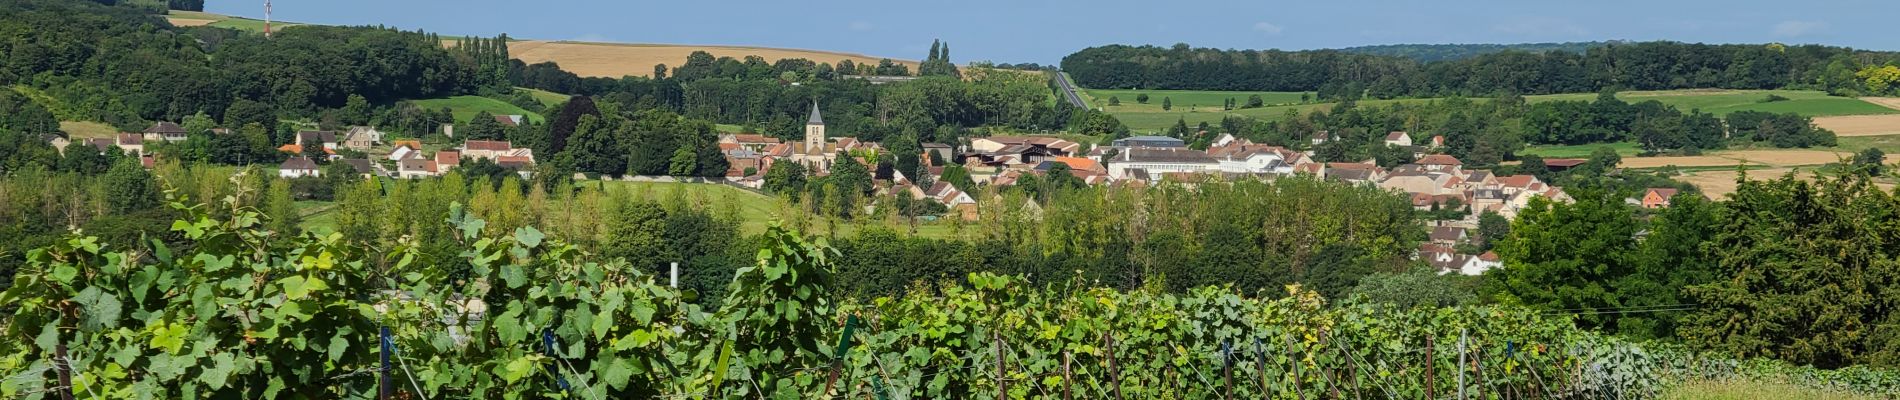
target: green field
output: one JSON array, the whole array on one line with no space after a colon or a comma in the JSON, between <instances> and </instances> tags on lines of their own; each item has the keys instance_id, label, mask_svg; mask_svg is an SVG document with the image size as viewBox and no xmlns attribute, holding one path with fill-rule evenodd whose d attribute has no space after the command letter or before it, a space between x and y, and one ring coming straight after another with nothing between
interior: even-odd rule
<instances>
[{"instance_id":1,"label":"green field","mask_svg":"<svg viewBox=\"0 0 1900 400\"><path fill-rule=\"evenodd\" d=\"M336 228L335 215L333 211L336 203L326 201L306 200L294 202L295 208L302 218L301 225L304 229L318 233L325 233L334 232Z\"/></svg>"},{"instance_id":2,"label":"green field","mask_svg":"<svg viewBox=\"0 0 1900 400\"><path fill-rule=\"evenodd\" d=\"M448 108L452 111L454 119L459 123L465 123L479 112L485 111L493 115L525 115L527 120L539 123L544 121L543 117L537 113L530 112L512 104L503 101L481 96L465 95L439 99L413 100L417 106L432 109Z\"/></svg>"},{"instance_id":3,"label":"green field","mask_svg":"<svg viewBox=\"0 0 1900 400\"><path fill-rule=\"evenodd\" d=\"M1719 116L1739 111L1762 111L1778 113L1794 113L1810 116L1864 115L1900 113L1900 111L1852 98L1830 96L1820 91L1776 90L1679 90L1675 91L1639 91L1618 93L1618 98L1632 103L1653 100L1687 111L1696 109ZM1588 93L1527 96L1526 101L1533 103L1560 100L1593 101L1598 94ZM1761 101L1771 94L1784 97L1788 100L1765 103Z\"/></svg>"},{"instance_id":4,"label":"green field","mask_svg":"<svg viewBox=\"0 0 1900 400\"><path fill-rule=\"evenodd\" d=\"M1540 145L1528 146L1516 153L1520 155L1537 155L1544 158L1588 158L1592 152L1601 147L1608 147L1614 149L1622 157L1633 157L1643 152L1636 142L1621 142L1617 143L1587 144L1581 145Z\"/></svg>"},{"instance_id":5,"label":"green field","mask_svg":"<svg viewBox=\"0 0 1900 400\"><path fill-rule=\"evenodd\" d=\"M746 129L740 125L728 124L715 124L715 130L721 133L745 133Z\"/></svg>"},{"instance_id":6,"label":"green field","mask_svg":"<svg viewBox=\"0 0 1900 400\"><path fill-rule=\"evenodd\" d=\"M1177 104L1172 111L1164 112L1154 105L1151 111L1141 111L1141 109L1127 106L1121 107L1104 107L1107 111L1115 116L1137 134L1162 131L1173 125L1178 120L1184 120L1191 126L1204 122L1217 125L1225 116L1241 116L1264 120L1278 120L1284 118L1288 110L1304 115L1318 110L1331 109L1336 104L1326 103L1272 106L1250 109L1222 110L1220 103L1216 102L1212 106L1186 107ZM1357 103L1364 107L1376 107L1399 103L1418 104L1432 102L1438 99L1396 99L1394 100L1364 100Z\"/></svg>"},{"instance_id":7,"label":"green field","mask_svg":"<svg viewBox=\"0 0 1900 400\"><path fill-rule=\"evenodd\" d=\"M1299 104L1303 92L1266 92L1220 91L1156 90L1091 90L1084 90L1084 100L1097 107L1108 107L1109 97L1116 97L1121 102L1119 108L1111 107L1111 111L1122 112L1163 112L1161 105L1164 98L1171 99L1175 109L1194 108L1221 110L1226 99L1234 99L1238 105L1244 105L1250 95L1260 95L1266 105L1278 105ZM1136 101L1139 94L1148 94L1150 98L1147 104L1141 104Z\"/></svg>"},{"instance_id":8,"label":"green field","mask_svg":"<svg viewBox=\"0 0 1900 400\"><path fill-rule=\"evenodd\" d=\"M175 18L213 20L217 21L207 26L227 28L253 32L260 32L264 31L265 21L210 13L172 10L169 15ZM272 30L281 29L302 24L280 21L271 21Z\"/></svg>"},{"instance_id":9,"label":"green field","mask_svg":"<svg viewBox=\"0 0 1900 400\"><path fill-rule=\"evenodd\" d=\"M1864 136L1838 137L1836 149L1844 151L1858 151L1869 148L1877 148L1890 155L1900 155L1900 135L1884 135L1882 136Z\"/></svg>"},{"instance_id":10,"label":"green field","mask_svg":"<svg viewBox=\"0 0 1900 400\"><path fill-rule=\"evenodd\" d=\"M517 87L516 90L527 93L546 108L567 102L573 96L543 90L528 88Z\"/></svg>"}]
</instances>

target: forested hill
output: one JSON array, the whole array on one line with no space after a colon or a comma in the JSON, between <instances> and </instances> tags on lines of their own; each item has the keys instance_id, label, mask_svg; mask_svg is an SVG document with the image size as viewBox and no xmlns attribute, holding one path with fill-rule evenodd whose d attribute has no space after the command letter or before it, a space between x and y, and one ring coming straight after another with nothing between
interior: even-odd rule
<instances>
[{"instance_id":1,"label":"forested hill","mask_svg":"<svg viewBox=\"0 0 1900 400\"><path fill-rule=\"evenodd\" d=\"M1590 49L1620 42L1593 41L1588 42L1538 43L1503 44L1401 44L1348 47L1339 49L1344 52L1359 54L1402 57L1424 62L1460 60L1488 54L1510 51L1518 51L1531 53L1562 52L1582 54Z\"/></svg>"},{"instance_id":2,"label":"forested hill","mask_svg":"<svg viewBox=\"0 0 1900 400\"><path fill-rule=\"evenodd\" d=\"M1064 58L1060 66L1079 84L1088 88L1283 91L1318 91L1321 98L1360 97L1490 96L1505 93L1532 94L1594 92L1609 88L1632 90L1659 90L1697 88L1758 89L1815 89L1848 96L1889 90L1887 83L1863 81L1880 75L1862 72L1900 61L1900 53L1867 51L1819 45L1743 44L1716 45L1669 42L1648 42L1626 44L1611 43L1579 53L1506 51L1450 61L1421 62L1405 57L1353 53L1340 50L1283 51L1279 50L1227 50L1176 45L1171 47L1111 45L1085 49Z\"/></svg>"}]
</instances>

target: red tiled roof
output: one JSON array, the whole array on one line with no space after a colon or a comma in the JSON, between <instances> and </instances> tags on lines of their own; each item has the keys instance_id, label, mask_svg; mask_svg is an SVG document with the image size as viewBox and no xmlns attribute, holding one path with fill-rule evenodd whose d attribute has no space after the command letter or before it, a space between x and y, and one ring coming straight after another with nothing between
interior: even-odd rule
<instances>
[{"instance_id":1,"label":"red tiled roof","mask_svg":"<svg viewBox=\"0 0 1900 400\"><path fill-rule=\"evenodd\" d=\"M1435 154L1433 155L1429 155L1418 160L1415 164L1422 165L1444 165L1453 166L1462 165L1462 162L1452 156L1439 154Z\"/></svg>"},{"instance_id":2,"label":"red tiled roof","mask_svg":"<svg viewBox=\"0 0 1900 400\"><path fill-rule=\"evenodd\" d=\"M507 151L512 149L512 144L507 141L472 140L465 142L464 147L467 150L482 151Z\"/></svg>"},{"instance_id":3,"label":"red tiled roof","mask_svg":"<svg viewBox=\"0 0 1900 400\"><path fill-rule=\"evenodd\" d=\"M456 151L445 151L438 151L435 155L435 160L437 164L449 166L459 166L461 157L461 153Z\"/></svg>"}]
</instances>

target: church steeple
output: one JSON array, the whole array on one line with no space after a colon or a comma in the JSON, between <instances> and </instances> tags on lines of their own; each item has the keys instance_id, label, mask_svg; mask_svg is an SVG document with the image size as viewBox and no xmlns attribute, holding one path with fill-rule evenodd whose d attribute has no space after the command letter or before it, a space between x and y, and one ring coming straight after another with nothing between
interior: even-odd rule
<instances>
[{"instance_id":1,"label":"church steeple","mask_svg":"<svg viewBox=\"0 0 1900 400\"><path fill-rule=\"evenodd\" d=\"M824 125L820 111L818 107L818 103L814 100L811 107L810 116L807 123L809 125Z\"/></svg>"},{"instance_id":2,"label":"church steeple","mask_svg":"<svg viewBox=\"0 0 1900 400\"><path fill-rule=\"evenodd\" d=\"M826 141L825 126L816 100L813 100L810 115L806 127L804 141L806 153L815 155L824 153Z\"/></svg>"}]
</instances>

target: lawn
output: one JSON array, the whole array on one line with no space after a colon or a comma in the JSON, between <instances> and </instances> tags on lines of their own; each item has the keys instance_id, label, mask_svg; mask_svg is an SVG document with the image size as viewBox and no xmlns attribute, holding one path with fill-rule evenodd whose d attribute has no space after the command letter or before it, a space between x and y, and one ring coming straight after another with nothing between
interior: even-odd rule
<instances>
[{"instance_id":1,"label":"lawn","mask_svg":"<svg viewBox=\"0 0 1900 400\"><path fill-rule=\"evenodd\" d=\"M1636 142L1621 142L1619 143L1608 143L1573 145L1540 145L1528 146L1516 153L1520 155L1536 155L1546 158L1588 158L1592 152L1601 147L1608 147L1616 150L1619 155L1626 158L1634 157L1643 151Z\"/></svg>"},{"instance_id":2,"label":"lawn","mask_svg":"<svg viewBox=\"0 0 1900 400\"><path fill-rule=\"evenodd\" d=\"M549 107L567 102L572 97L568 95L543 90L528 88L517 87L516 90L524 92L528 94L544 106Z\"/></svg>"},{"instance_id":3,"label":"lawn","mask_svg":"<svg viewBox=\"0 0 1900 400\"><path fill-rule=\"evenodd\" d=\"M664 202L676 196L684 196L689 203L706 207L717 215L735 209L742 220L741 231L747 235L763 233L772 221L778 220L782 207L780 200L774 197L720 184L694 183L599 181L582 181L575 185L603 185L611 192L631 192L635 198ZM919 222L917 237L946 238L953 236L952 227L947 223L931 223ZM854 223L841 221L837 226L837 234L853 235L860 227ZM821 220L812 220L810 233L816 234L826 229L826 224ZM908 226L890 226L894 231L909 232ZM871 224L881 224L886 222L878 221Z\"/></svg>"},{"instance_id":4,"label":"lawn","mask_svg":"<svg viewBox=\"0 0 1900 400\"><path fill-rule=\"evenodd\" d=\"M326 201L307 200L294 202L295 208L302 218L301 225L305 230L318 233L327 233L335 231L336 225L334 208L336 203Z\"/></svg>"},{"instance_id":5,"label":"lawn","mask_svg":"<svg viewBox=\"0 0 1900 400\"><path fill-rule=\"evenodd\" d=\"M1631 103L1655 100L1685 111L1698 109L1719 116L1724 116L1732 112L1753 110L1780 113L1794 113L1809 116L1871 115L1900 113L1900 111L1852 98L1829 96L1822 91L1781 90L1677 90L1673 91L1636 91L1619 93L1618 98ZM1576 94L1539 95L1527 97L1527 101L1533 103L1561 100L1593 101L1598 95L1591 93ZM1784 101L1763 102L1771 94L1789 99Z\"/></svg>"},{"instance_id":6,"label":"lawn","mask_svg":"<svg viewBox=\"0 0 1900 400\"><path fill-rule=\"evenodd\" d=\"M746 129L740 125L730 124L715 124L715 130L721 133L745 133Z\"/></svg>"},{"instance_id":7,"label":"lawn","mask_svg":"<svg viewBox=\"0 0 1900 400\"><path fill-rule=\"evenodd\" d=\"M464 95L447 98L418 100L412 101L418 106L431 109L449 108L452 112L454 119L460 123L467 123L476 113L485 111L493 115L525 115L528 120L539 123L545 120L540 114L530 112L512 104L503 101L481 96Z\"/></svg>"}]
</instances>

